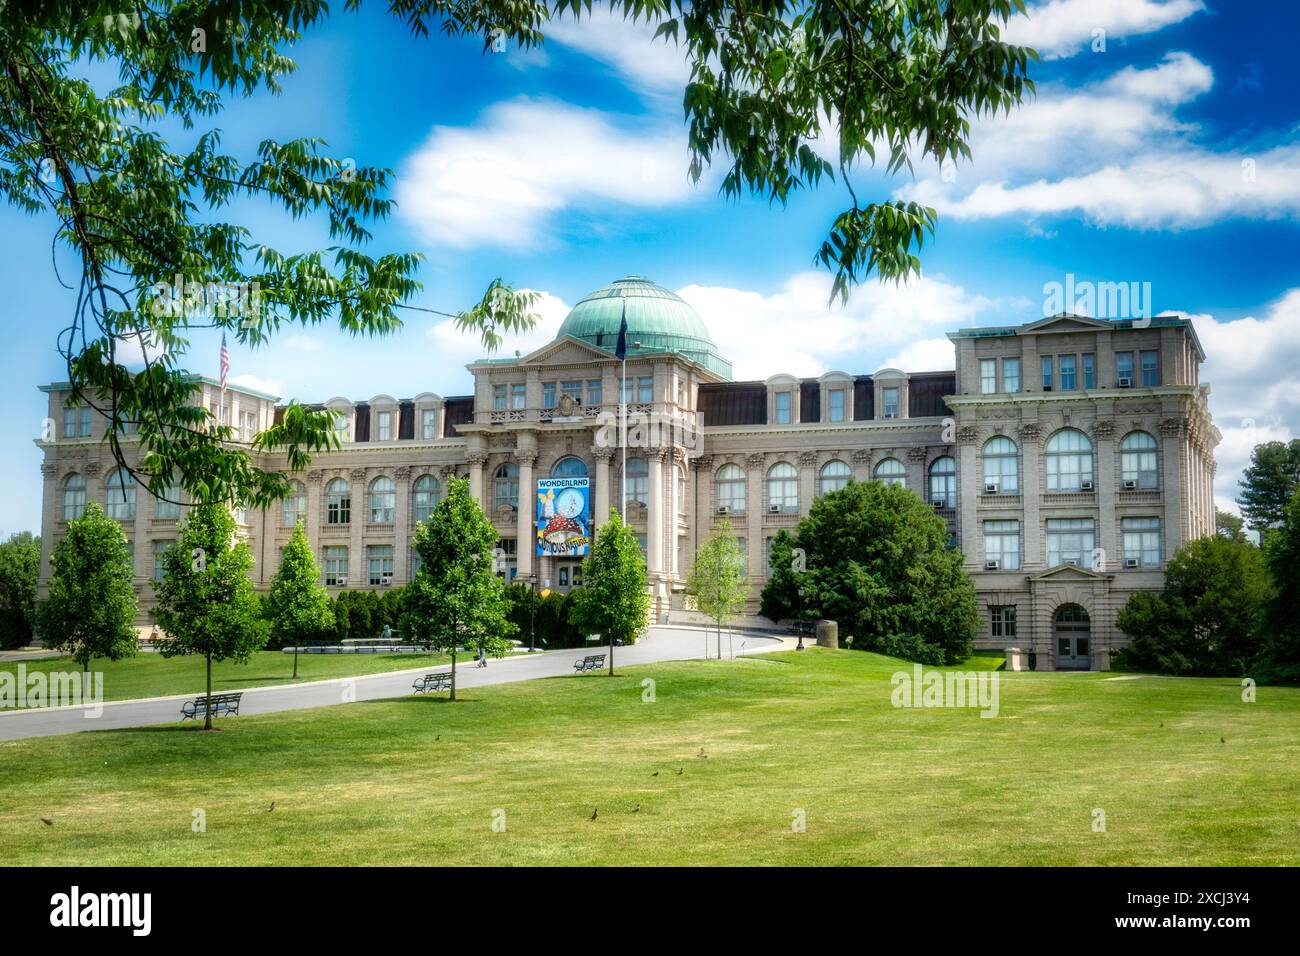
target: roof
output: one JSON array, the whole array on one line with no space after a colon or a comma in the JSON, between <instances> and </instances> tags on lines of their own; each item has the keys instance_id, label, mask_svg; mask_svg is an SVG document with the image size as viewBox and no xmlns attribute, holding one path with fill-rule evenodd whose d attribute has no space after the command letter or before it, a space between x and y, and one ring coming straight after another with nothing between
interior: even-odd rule
<instances>
[{"instance_id":1,"label":"roof","mask_svg":"<svg viewBox=\"0 0 1300 956\"><path fill-rule=\"evenodd\" d=\"M1160 314L1147 319L1100 319L1063 313L1020 325L964 328L946 335L951 340L1009 336L1052 331L1050 326L1057 321L1067 320L1102 329L1107 328L1119 331L1140 330L1150 328L1185 328L1196 347L1203 362L1206 356L1192 322L1180 314Z\"/></svg>"},{"instance_id":2,"label":"roof","mask_svg":"<svg viewBox=\"0 0 1300 956\"><path fill-rule=\"evenodd\" d=\"M703 321L695 310L675 293L641 276L629 276L613 282L587 295L576 304L562 323L556 338L572 337L609 352L615 351L622 321L626 316L628 354L679 353L727 379L732 377L731 363L720 356Z\"/></svg>"}]
</instances>

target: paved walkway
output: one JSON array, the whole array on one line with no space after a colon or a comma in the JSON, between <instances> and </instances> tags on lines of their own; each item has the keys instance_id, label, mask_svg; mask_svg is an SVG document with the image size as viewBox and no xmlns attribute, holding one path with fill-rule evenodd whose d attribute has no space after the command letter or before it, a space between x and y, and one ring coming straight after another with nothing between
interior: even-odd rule
<instances>
[{"instance_id":1,"label":"paved walkway","mask_svg":"<svg viewBox=\"0 0 1300 956\"><path fill-rule=\"evenodd\" d=\"M99 715L84 707L38 708L0 713L0 740L145 726L179 721L180 704L196 695L192 694L105 703ZM412 682L418 674L451 669L448 665L281 686L244 689L240 714L251 715L410 695ZM457 662L457 689L574 674L573 662L591 653L609 653L608 646L513 655L503 659L490 658L486 668L477 668L472 659ZM615 648L616 670L625 665L704 658L705 629L681 626L651 626L648 637L634 646ZM735 631L729 648L725 631L723 637L723 652L733 649L737 656L794 648L795 639ZM707 632L711 657L717 653L716 632Z\"/></svg>"}]
</instances>

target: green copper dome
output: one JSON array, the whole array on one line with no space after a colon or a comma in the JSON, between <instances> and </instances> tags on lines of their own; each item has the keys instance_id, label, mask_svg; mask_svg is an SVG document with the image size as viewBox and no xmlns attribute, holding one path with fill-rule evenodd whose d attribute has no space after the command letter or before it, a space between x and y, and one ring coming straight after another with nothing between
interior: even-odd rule
<instances>
[{"instance_id":1,"label":"green copper dome","mask_svg":"<svg viewBox=\"0 0 1300 956\"><path fill-rule=\"evenodd\" d=\"M570 336L612 353L616 350L620 325L625 309L628 326L628 355L668 352L677 352L729 380L732 373L730 363L719 355L702 320L692 307L674 293L642 277L628 276L591 293L575 305L562 324L557 337Z\"/></svg>"}]
</instances>

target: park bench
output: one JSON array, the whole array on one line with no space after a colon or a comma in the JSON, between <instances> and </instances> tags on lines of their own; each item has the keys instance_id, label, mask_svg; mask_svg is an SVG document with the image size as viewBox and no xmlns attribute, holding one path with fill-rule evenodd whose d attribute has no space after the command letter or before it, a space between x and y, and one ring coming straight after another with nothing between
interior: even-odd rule
<instances>
[{"instance_id":1,"label":"park bench","mask_svg":"<svg viewBox=\"0 0 1300 956\"><path fill-rule=\"evenodd\" d=\"M795 620L791 626L791 630L796 634L808 636L816 635L816 622L809 620Z\"/></svg>"},{"instance_id":2,"label":"park bench","mask_svg":"<svg viewBox=\"0 0 1300 956\"><path fill-rule=\"evenodd\" d=\"M242 692L209 695L201 696L184 702L181 709L182 719L191 719L210 714L214 717L227 716L238 716Z\"/></svg>"},{"instance_id":3,"label":"park bench","mask_svg":"<svg viewBox=\"0 0 1300 956\"><path fill-rule=\"evenodd\" d=\"M450 689L452 681L451 672L438 672L427 674L417 679L413 684L413 692L417 694Z\"/></svg>"},{"instance_id":4,"label":"park bench","mask_svg":"<svg viewBox=\"0 0 1300 956\"><path fill-rule=\"evenodd\" d=\"M606 655L601 654L599 655L589 655L580 660L574 662L574 669L579 673L598 669L604 666Z\"/></svg>"}]
</instances>

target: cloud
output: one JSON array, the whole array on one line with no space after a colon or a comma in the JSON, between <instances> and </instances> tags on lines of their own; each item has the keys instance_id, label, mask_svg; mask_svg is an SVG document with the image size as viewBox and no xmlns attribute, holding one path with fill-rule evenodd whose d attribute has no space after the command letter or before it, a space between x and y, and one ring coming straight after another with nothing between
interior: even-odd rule
<instances>
[{"instance_id":1,"label":"cloud","mask_svg":"<svg viewBox=\"0 0 1300 956\"><path fill-rule=\"evenodd\" d=\"M1093 46L1100 30L1106 42L1124 37L1151 33L1180 22L1205 8L1200 0L1064 0L1053 0L1027 8L1027 16L1013 16L1002 33L1007 42L1033 47L1046 59L1068 57Z\"/></svg>"},{"instance_id":2,"label":"cloud","mask_svg":"<svg viewBox=\"0 0 1300 956\"><path fill-rule=\"evenodd\" d=\"M228 378L228 384L235 386L256 390L277 397L284 395L284 390L280 381L275 379L263 378L253 374L246 373Z\"/></svg>"},{"instance_id":3,"label":"cloud","mask_svg":"<svg viewBox=\"0 0 1300 956\"><path fill-rule=\"evenodd\" d=\"M697 194L686 179L686 137L679 124L642 118L626 118L557 101L524 97L492 105L471 128L435 127L425 144L407 161L396 189L400 215L429 241L458 248L486 245L519 249L536 247L549 233L558 218L599 204L602 212L663 207L688 201Z\"/></svg>"},{"instance_id":4,"label":"cloud","mask_svg":"<svg viewBox=\"0 0 1300 956\"><path fill-rule=\"evenodd\" d=\"M899 353L885 360L884 365L908 371L935 371L955 369L955 349L952 341L945 337L920 340L908 346Z\"/></svg>"},{"instance_id":5,"label":"cloud","mask_svg":"<svg viewBox=\"0 0 1300 956\"><path fill-rule=\"evenodd\" d=\"M538 291L538 300L533 310L541 317L539 323L523 335L506 338L495 357L512 357L517 349L524 356L554 340L563 320L571 309L563 300L547 292ZM445 319L428 327L425 334L436 343L440 364L450 365L465 364L487 357L478 336L457 329L452 319Z\"/></svg>"},{"instance_id":6,"label":"cloud","mask_svg":"<svg viewBox=\"0 0 1300 956\"><path fill-rule=\"evenodd\" d=\"M902 286L871 280L856 288L846 307L828 305L832 277L819 271L795 274L772 294L730 288L689 285L677 292L700 313L722 355L733 362L736 379L762 379L779 372L810 377L835 368L853 372L870 371L891 363L885 356L902 357L920 364L907 370L952 367L951 355L945 360L933 344L936 336L960 326L973 324L976 316L1001 304L938 278L919 278Z\"/></svg>"},{"instance_id":7,"label":"cloud","mask_svg":"<svg viewBox=\"0 0 1300 956\"><path fill-rule=\"evenodd\" d=\"M1211 69L1186 52L1171 52L1159 64L1148 69L1124 68L1106 79L1077 90L1045 86L1039 99L1009 116L983 122L972 131L973 165L957 169L955 177L930 176L898 189L897 196L936 207L942 214L960 219L1079 216L1097 225L1118 225L1140 229L1194 229L1237 216L1271 220L1300 214L1300 143L1291 142L1233 151L1216 151L1197 144L1198 127L1178 120L1176 109L1204 94L1214 83Z\"/></svg>"},{"instance_id":8,"label":"cloud","mask_svg":"<svg viewBox=\"0 0 1300 956\"><path fill-rule=\"evenodd\" d=\"M1293 371L1300 366L1300 287L1289 291L1269 306L1260 317L1251 316L1229 321L1217 321L1210 315L1190 316L1208 357L1201 371L1201 380L1212 385L1211 408L1224 440L1215 452L1218 465L1214 488L1221 507L1237 510L1233 502L1239 491L1239 479L1255 445L1269 440L1287 440L1300 435L1300 382Z\"/></svg>"},{"instance_id":9,"label":"cloud","mask_svg":"<svg viewBox=\"0 0 1300 956\"><path fill-rule=\"evenodd\" d=\"M653 97L670 96L678 102L691 74L683 51L670 37L653 38L657 22L631 21L603 6L596 6L588 17L577 18L566 16L552 20L544 29L547 43L559 43L612 67L636 89Z\"/></svg>"},{"instance_id":10,"label":"cloud","mask_svg":"<svg viewBox=\"0 0 1300 956\"><path fill-rule=\"evenodd\" d=\"M312 336L304 334L294 334L286 337L281 343L285 348L297 351L320 351L323 347L323 343L318 339Z\"/></svg>"}]
</instances>

